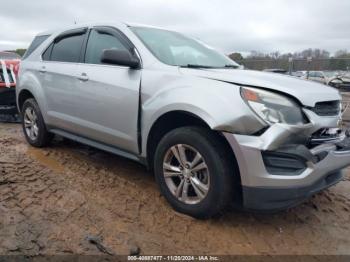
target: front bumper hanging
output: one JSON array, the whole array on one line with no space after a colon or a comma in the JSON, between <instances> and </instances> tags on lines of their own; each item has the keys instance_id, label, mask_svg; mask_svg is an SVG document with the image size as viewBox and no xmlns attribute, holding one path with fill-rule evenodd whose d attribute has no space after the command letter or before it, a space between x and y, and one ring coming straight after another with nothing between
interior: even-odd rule
<instances>
[{"instance_id":1,"label":"front bumper hanging","mask_svg":"<svg viewBox=\"0 0 350 262\"><path fill-rule=\"evenodd\" d=\"M339 134L338 139L333 139L318 145L311 146L310 141L305 140L305 143L291 143L297 139L297 135L290 134L287 129L283 130L277 126L269 129L263 136L257 137L253 136L237 135L226 133L224 135L230 144L236 156L241 175L243 199L243 207L250 210L262 210L268 211L285 209L300 203L314 194L327 188L342 180L342 169L350 165L350 137L347 136L350 132L343 132ZM301 129L299 134L306 134Z\"/></svg>"}]
</instances>

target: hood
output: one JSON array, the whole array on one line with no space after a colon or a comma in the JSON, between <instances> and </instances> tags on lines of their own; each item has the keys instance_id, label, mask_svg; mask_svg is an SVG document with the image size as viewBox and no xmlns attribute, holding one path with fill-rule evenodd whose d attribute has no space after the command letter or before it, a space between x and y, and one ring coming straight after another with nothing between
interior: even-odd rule
<instances>
[{"instance_id":1,"label":"hood","mask_svg":"<svg viewBox=\"0 0 350 262\"><path fill-rule=\"evenodd\" d=\"M328 86L310 81L297 78L290 76L264 72L248 70L228 69L200 69L180 68L180 72L186 75L190 75L198 77L227 82L237 85L260 87L285 93L295 97L302 105L310 107L314 107L317 102L337 100L342 100L338 90Z\"/></svg>"}]
</instances>

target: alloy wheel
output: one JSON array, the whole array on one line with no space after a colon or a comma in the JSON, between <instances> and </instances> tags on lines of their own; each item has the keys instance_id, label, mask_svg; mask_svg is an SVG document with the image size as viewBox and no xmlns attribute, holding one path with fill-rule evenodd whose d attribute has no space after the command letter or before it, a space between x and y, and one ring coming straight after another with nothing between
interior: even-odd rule
<instances>
[{"instance_id":1,"label":"alloy wheel","mask_svg":"<svg viewBox=\"0 0 350 262\"><path fill-rule=\"evenodd\" d=\"M203 200L207 196L210 185L210 172L204 159L200 153L194 148L188 145L182 144L178 144L173 146L166 152L163 163L163 175L168 188L175 197L180 201L186 204L197 204Z\"/></svg>"},{"instance_id":2,"label":"alloy wheel","mask_svg":"<svg viewBox=\"0 0 350 262\"><path fill-rule=\"evenodd\" d=\"M33 108L32 107L28 107L25 109L24 116L24 126L27 136L33 141L37 139L39 133L38 120L37 116Z\"/></svg>"}]
</instances>

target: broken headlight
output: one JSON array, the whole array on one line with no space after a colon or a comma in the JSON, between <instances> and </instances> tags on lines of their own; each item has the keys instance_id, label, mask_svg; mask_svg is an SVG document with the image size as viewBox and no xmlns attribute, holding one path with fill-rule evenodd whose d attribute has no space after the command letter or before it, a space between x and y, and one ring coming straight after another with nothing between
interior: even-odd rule
<instances>
[{"instance_id":1,"label":"broken headlight","mask_svg":"<svg viewBox=\"0 0 350 262\"><path fill-rule=\"evenodd\" d=\"M285 96L272 92L260 89L247 87L241 87L241 93L242 97L247 103L254 112L264 121L269 124L274 124L279 123L293 125L300 125L304 124L308 122L300 106L293 100Z\"/></svg>"}]
</instances>

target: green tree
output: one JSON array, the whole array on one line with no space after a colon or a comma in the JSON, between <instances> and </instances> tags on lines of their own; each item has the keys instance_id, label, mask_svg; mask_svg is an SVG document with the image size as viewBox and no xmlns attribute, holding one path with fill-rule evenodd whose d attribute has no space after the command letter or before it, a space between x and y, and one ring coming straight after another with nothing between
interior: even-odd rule
<instances>
[{"instance_id":1,"label":"green tree","mask_svg":"<svg viewBox=\"0 0 350 262\"><path fill-rule=\"evenodd\" d=\"M26 51L26 49L16 49L15 52L22 57Z\"/></svg>"},{"instance_id":2,"label":"green tree","mask_svg":"<svg viewBox=\"0 0 350 262\"><path fill-rule=\"evenodd\" d=\"M230 58L235 61L238 61L243 60L243 55L242 57L241 53L240 53L234 52L236 53L232 53L229 55L229 59Z\"/></svg>"}]
</instances>

